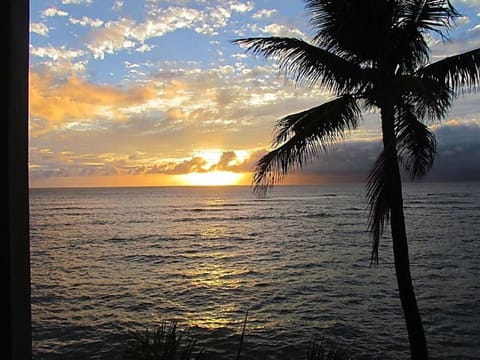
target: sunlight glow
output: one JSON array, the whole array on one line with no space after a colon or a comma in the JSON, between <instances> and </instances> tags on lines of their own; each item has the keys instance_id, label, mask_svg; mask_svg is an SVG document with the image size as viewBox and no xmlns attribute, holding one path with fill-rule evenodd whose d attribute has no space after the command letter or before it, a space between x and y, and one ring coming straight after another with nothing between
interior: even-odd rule
<instances>
[{"instance_id":1,"label":"sunlight glow","mask_svg":"<svg viewBox=\"0 0 480 360\"><path fill-rule=\"evenodd\" d=\"M182 176L182 179L185 185L200 186L209 186L232 185L239 185L244 177L244 174L240 173L236 173L227 171L210 171L212 172L198 173L190 173Z\"/></svg>"},{"instance_id":2,"label":"sunlight glow","mask_svg":"<svg viewBox=\"0 0 480 360\"><path fill-rule=\"evenodd\" d=\"M217 163L219 160L223 152L223 150L219 149L209 149L207 150L197 150L193 152L193 156L196 157L200 157L207 161L207 166L211 166Z\"/></svg>"}]
</instances>

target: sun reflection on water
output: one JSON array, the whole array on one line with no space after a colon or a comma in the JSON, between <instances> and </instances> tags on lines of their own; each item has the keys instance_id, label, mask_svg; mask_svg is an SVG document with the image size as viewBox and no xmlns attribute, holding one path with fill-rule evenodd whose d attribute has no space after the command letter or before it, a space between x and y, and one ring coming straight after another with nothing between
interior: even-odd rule
<instances>
[{"instance_id":1,"label":"sun reflection on water","mask_svg":"<svg viewBox=\"0 0 480 360\"><path fill-rule=\"evenodd\" d=\"M232 296L232 291L234 292L245 285L245 274L248 273L248 269L240 268L229 268L217 263L204 263L195 268L186 269L185 274L189 281L191 287L200 293L207 292L211 294L216 294L217 300L203 304L202 309L187 316L189 325L208 329L212 330L222 328L229 327L234 323L239 321L239 316L244 310L240 309L240 305L234 302Z\"/></svg>"},{"instance_id":2,"label":"sun reflection on water","mask_svg":"<svg viewBox=\"0 0 480 360\"><path fill-rule=\"evenodd\" d=\"M247 272L245 269L224 268L221 264L205 264L194 269L188 269L186 273L187 277L190 278L190 283L197 288L212 288L212 290L231 289L239 288L242 284L241 276Z\"/></svg>"}]
</instances>

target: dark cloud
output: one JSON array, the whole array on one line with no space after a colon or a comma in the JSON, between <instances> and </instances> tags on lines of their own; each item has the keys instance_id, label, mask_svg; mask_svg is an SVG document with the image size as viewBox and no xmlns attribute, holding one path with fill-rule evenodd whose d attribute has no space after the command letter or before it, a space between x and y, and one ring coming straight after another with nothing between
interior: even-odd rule
<instances>
[{"instance_id":1,"label":"dark cloud","mask_svg":"<svg viewBox=\"0 0 480 360\"><path fill-rule=\"evenodd\" d=\"M480 181L480 126L474 123L463 123L452 121L433 129L437 140L437 156L433 167L423 181ZM366 181L369 170L380 153L382 148L380 141L364 141L362 142L349 142L339 143L304 167L302 171L297 171L293 176L296 181L302 181L302 177L311 182L317 177L319 181Z\"/></svg>"},{"instance_id":2,"label":"dark cloud","mask_svg":"<svg viewBox=\"0 0 480 360\"><path fill-rule=\"evenodd\" d=\"M229 170L235 172L250 172L254 171L256 163L261 157L267 153L268 152L264 149L260 149L250 154L248 158L244 159L242 162L229 166Z\"/></svg>"},{"instance_id":3,"label":"dark cloud","mask_svg":"<svg viewBox=\"0 0 480 360\"><path fill-rule=\"evenodd\" d=\"M223 152L218 163L213 166L212 165L212 170L227 170L232 162L236 160L237 158L236 153L233 151L225 151L227 152Z\"/></svg>"},{"instance_id":4,"label":"dark cloud","mask_svg":"<svg viewBox=\"0 0 480 360\"><path fill-rule=\"evenodd\" d=\"M437 141L438 153L436 161L434 166L430 173L426 175L426 180L463 181L461 180L476 181L480 181L480 126L475 124L455 123L451 125L440 126L435 131Z\"/></svg>"},{"instance_id":5,"label":"dark cloud","mask_svg":"<svg viewBox=\"0 0 480 360\"><path fill-rule=\"evenodd\" d=\"M187 174L193 172L204 173L210 170L206 166L207 162L204 158L200 157L193 157L180 163L170 162L159 165L155 165L146 171L147 174L157 174L176 175Z\"/></svg>"},{"instance_id":6,"label":"dark cloud","mask_svg":"<svg viewBox=\"0 0 480 360\"><path fill-rule=\"evenodd\" d=\"M259 158L267 152L264 150L261 150L254 152L244 159L239 159L234 151L226 151L222 153L218 162L212 165L208 165L207 161L201 157L193 157L190 159L179 163L171 162L153 166L147 169L143 167L144 173L151 174L180 175L191 173L193 172L202 173L213 171L227 171L240 173L251 172L254 168L255 164Z\"/></svg>"}]
</instances>

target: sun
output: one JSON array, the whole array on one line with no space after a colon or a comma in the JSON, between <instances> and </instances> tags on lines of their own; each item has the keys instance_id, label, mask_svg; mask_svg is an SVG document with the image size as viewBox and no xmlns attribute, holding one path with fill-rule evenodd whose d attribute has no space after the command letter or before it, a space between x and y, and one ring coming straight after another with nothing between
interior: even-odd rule
<instances>
[{"instance_id":1,"label":"sun","mask_svg":"<svg viewBox=\"0 0 480 360\"><path fill-rule=\"evenodd\" d=\"M196 172L190 173L182 176L182 179L185 185L196 186L218 186L237 185L242 184L246 174L241 173L237 173L226 171L212 171L210 172L198 173Z\"/></svg>"},{"instance_id":2,"label":"sun","mask_svg":"<svg viewBox=\"0 0 480 360\"><path fill-rule=\"evenodd\" d=\"M194 151L192 156L196 159L200 159L204 162L200 168L183 175L179 175L181 185L196 186L217 186L240 185L245 185L250 183L251 174L247 172L229 171L228 167L237 166L243 162L248 158L250 152L243 150L227 151L223 149L203 149Z\"/></svg>"}]
</instances>

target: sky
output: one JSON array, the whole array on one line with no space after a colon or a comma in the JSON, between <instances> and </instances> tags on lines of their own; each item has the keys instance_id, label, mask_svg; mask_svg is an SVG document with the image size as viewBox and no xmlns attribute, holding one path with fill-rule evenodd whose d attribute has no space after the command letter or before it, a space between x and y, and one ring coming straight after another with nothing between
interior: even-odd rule
<instances>
[{"instance_id":1,"label":"sky","mask_svg":"<svg viewBox=\"0 0 480 360\"><path fill-rule=\"evenodd\" d=\"M250 185L255 162L270 149L275 122L281 117L322 103L332 96L320 87L302 87L289 81L274 62L253 56L230 41L238 38L257 36L289 36L309 40L312 34L303 0L30 0L29 169L31 187L218 185ZM437 136L438 155L434 167L425 180L480 181L480 100L478 93L458 97L444 120L428 124ZM288 176L283 183L315 183L363 180L380 150L379 114L365 113L359 128L347 134L345 138L303 169ZM431 36L432 61L480 47L480 0L451 0L462 16L450 33L451 41L445 42Z\"/></svg>"}]
</instances>

